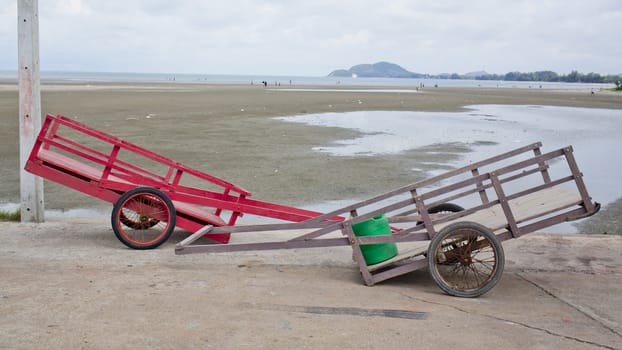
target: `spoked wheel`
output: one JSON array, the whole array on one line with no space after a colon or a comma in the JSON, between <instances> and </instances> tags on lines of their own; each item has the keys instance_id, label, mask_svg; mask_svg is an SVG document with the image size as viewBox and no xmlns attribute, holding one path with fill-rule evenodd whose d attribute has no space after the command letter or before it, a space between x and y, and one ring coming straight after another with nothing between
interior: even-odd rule
<instances>
[{"instance_id":1,"label":"spoked wheel","mask_svg":"<svg viewBox=\"0 0 622 350\"><path fill-rule=\"evenodd\" d=\"M487 292L494 287L501 277L504 269L504 253L501 243L491 230L480 224L472 222L458 222L444 228L433 238L428 249L428 261L430 273L438 286L448 294L461 297L477 297Z\"/></svg>"},{"instance_id":2,"label":"spoked wheel","mask_svg":"<svg viewBox=\"0 0 622 350\"><path fill-rule=\"evenodd\" d=\"M176 217L174 207L170 199L163 193L155 188L141 187L129 191L124 194L118 199L113 208L111 219L113 230L117 238L127 246L134 249L152 249L157 247L166 241L174 230Z\"/></svg>"},{"instance_id":3,"label":"spoked wheel","mask_svg":"<svg viewBox=\"0 0 622 350\"><path fill-rule=\"evenodd\" d=\"M142 230L153 227L159 223L159 220L152 218L147 221L143 222L139 221L134 218L129 218L121 211L119 219L123 225L124 225L130 228L138 230Z\"/></svg>"}]
</instances>

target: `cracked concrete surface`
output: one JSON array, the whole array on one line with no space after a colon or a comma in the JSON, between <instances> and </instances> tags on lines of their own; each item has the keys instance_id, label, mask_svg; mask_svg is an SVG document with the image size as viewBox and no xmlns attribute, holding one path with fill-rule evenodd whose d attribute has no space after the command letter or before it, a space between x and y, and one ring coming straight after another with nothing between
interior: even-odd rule
<instances>
[{"instance_id":1,"label":"cracked concrete surface","mask_svg":"<svg viewBox=\"0 0 622 350\"><path fill-rule=\"evenodd\" d=\"M602 325L602 327L607 329L618 336L622 337L622 335L619 330L620 325L616 322L606 317L599 315L597 310L595 310L589 306L574 303L572 300L566 300L558 295L539 284L529 279L521 274L516 275L520 277L526 281L532 284L546 293L553 298L556 299L581 313Z\"/></svg>"},{"instance_id":2,"label":"cracked concrete surface","mask_svg":"<svg viewBox=\"0 0 622 350\"><path fill-rule=\"evenodd\" d=\"M97 349L152 348L308 349L323 348L363 349L461 348L468 349L622 349L622 236L552 235L534 234L505 242L506 268L503 278L493 290L480 298L464 299L447 296L438 289L425 269L369 287L363 285L348 247L317 249L178 256L173 253L174 243L185 237L179 233L160 249L140 252L127 249L115 238L107 219L57 219L41 224L0 223L0 333L0 349L65 348Z\"/></svg>"}]
</instances>

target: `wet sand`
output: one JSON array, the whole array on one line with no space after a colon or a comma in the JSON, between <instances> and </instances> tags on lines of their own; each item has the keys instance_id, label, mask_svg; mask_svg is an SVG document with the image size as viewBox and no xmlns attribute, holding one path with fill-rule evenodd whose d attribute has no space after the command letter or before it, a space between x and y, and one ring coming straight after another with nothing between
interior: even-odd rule
<instances>
[{"instance_id":1,"label":"wet sand","mask_svg":"<svg viewBox=\"0 0 622 350\"><path fill-rule=\"evenodd\" d=\"M397 155L385 155L362 157L334 157L310 150L334 141L355 136L357 131L338 128L317 127L279 121L271 117L312 113L372 110L411 111L461 111L465 105L482 104L516 104L570 106L596 108L622 109L622 94L603 91L556 91L539 89L429 88L417 93L393 92L358 92L352 87L343 87L347 92L287 91L255 85L145 84L93 84L43 84L42 93L42 112L52 114L63 114L136 144L249 189L255 198L292 205L302 206L323 201L368 197L424 178L425 172L412 172L411 168L421 168L422 163L450 159L470 150L465 146L450 143L432 146L443 152L437 159L425 159L430 153L414 150ZM19 201L17 90L14 85L0 85L0 117L3 127L0 131L0 153L2 164L0 168L0 203ZM91 208L108 209L110 205L46 181L46 209ZM298 88L323 89L336 87L294 86Z\"/></svg>"}]
</instances>

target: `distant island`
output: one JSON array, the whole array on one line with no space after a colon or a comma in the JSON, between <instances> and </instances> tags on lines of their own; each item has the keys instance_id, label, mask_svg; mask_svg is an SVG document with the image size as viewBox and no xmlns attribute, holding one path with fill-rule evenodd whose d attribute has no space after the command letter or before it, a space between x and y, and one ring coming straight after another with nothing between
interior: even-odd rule
<instances>
[{"instance_id":1,"label":"distant island","mask_svg":"<svg viewBox=\"0 0 622 350\"><path fill-rule=\"evenodd\" d=\"M426 74L413 73L396 64L388 62L378 62L373 64L362 64L356 65L348 69L340 69L332 72L327 76L332 77L372 77L395 78L425 78Z\"/></svg>"},{"instance_id":2,"label":"distant island","mask_svg":"<svg viewBox=\"0 0 622 350\"><path fill-rule=\"evenodd\" d=\"M619 87L622 80L622 74L612 75L601 75L597 73L591 73L585 74L574 71L566 75L561 75L552 71L541 71L524 73L515 71L504 74L492 74L482 71L470 72L462 75L457 73L423 74L409 71L397 64L383 61L372 64L360 64L353 66L349 69L341 69L335 70L328 74L329 77L378 78L413 78L444 79L498 80L503 81L529 81L552 82L569 82L592 83L612 83Z\"/></svg>"}]
</instances>

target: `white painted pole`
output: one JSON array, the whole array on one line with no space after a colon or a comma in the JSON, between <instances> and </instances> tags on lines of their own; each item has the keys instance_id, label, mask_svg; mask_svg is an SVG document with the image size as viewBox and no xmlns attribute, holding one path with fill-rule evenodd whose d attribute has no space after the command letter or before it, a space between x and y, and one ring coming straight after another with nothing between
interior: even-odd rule
<instances>
[{"instance_id":1,"label":"white painted pole","mask_svg":"<svg viewBox=\"0 0 622 350\"><path fill-rule=\"evenodd\" d=\"M38 0L18 0L18 56L19 116L20 148L20 185L21 207L21 222L44 222L44 214L43 179L23 170L41 125L41 108L40 85L39 56L39 33Z\"/></svg>"}]
</instances>

